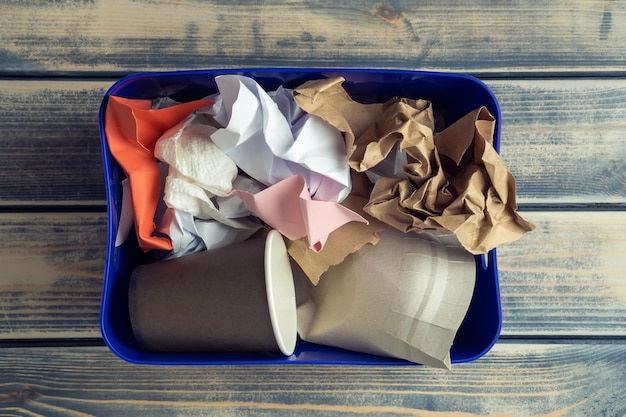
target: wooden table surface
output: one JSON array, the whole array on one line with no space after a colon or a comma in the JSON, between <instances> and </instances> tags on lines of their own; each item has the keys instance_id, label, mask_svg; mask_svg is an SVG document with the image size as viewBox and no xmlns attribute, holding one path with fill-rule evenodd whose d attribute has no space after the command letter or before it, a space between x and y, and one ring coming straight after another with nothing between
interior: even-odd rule
<instances>
[{"instance_id":1,"label":"wooden table surface","mask_svg":"<svg viewBox=\"0 0 626 417\"><path fill-rule=\"evenodd\" d=\"M337 1L50 0L26 1L0 0L0 416L119 416L361 415L626 416L626 0L450 1L341 2ZM106 240L106 207L97 111L105 90L121 77L132 72L243 66L405 68L469 73L482 79L495 93L502 107L502 157L517 179L520 210L538 229L498 251L503 319L501 338L487 355L471 363L455 365L450 372L422 367L288 366L152 367L126 364L104 346L99 333L99 311Z\"/></svg>"}]
</instances>

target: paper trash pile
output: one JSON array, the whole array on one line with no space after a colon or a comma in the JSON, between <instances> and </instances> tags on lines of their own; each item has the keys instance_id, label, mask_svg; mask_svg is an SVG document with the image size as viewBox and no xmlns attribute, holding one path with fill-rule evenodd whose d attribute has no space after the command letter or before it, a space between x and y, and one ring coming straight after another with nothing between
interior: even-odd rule
<instances>
[{"instance_id":1,"label":"paper trash pile","mask_svg":"<svg viewBox=\"0 0 626 417\"><path fill-rule=\"evenodd\" d=\"M475 278L474 256L513 241L535 227L516 214L515 182L492 145L496 121L486 108L478 108L439 132L435 127L435 111L428 100L396 97L384 103L364 104L353 101L342 85L342 77L310 81L292 90L281 87L267 93L252 79L236 75L216 76L219 93L188 103L131 99L111 96L107 105L105 127L110 151L127 174L116 245L122 244L134 225L140 247L146 252L154 250L158 259L170 259L239 242L276 228L285 238L289 253L306 279L297 281L299 291L298 326L301 339L323 344L448 368L450 348L471 301Z\"/></svg>"}]
</instances>

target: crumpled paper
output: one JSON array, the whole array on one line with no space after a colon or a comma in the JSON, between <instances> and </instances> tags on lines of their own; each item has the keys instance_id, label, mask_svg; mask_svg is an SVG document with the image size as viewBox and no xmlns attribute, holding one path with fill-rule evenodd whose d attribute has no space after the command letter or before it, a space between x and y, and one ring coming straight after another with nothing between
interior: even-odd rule
<instances>
[{"instance_id":1,"label":"crumpled paper","mask_svg":"<svg viewBox=\"0 0 626 417\"><path fill-rule=\"evenodd\" d=\"M215 98L216 102L213 107L215 120L223 127L212 134L211 139L223 151L245 172L253 178L269 186L296 174L304 177L310 194L314 200L333 201L340 202L350 193L350 175L344 142L340 132L321 118L304 112L295 104L291 91L281 87L276 92L266 93L253 79L235 75L216 76L216 82L220 92Z\"/></svg>"},{"instance_id":2,"label":"crumpled paper","mask_svg":"<svg viewBox=\"0 0 626 417\"><path fill-rule=\"evenodd\" d=\"M252 218L250 212L238 197L229 195L224 197L214 197L215 203L219 208L219 217L228 219L228 225L213 219L199 219L184 211L168 207L162 199L158 202L154 218L157 226L156 231L163 236L169 236L172 247L168 250L155 249L155 256L157 260L173 259L206 249L215 249L243 241L267 227L256 219ZM123 189L121 209L115 243L116 248L125 242L127 238L133 223L133 202L130 195L130 190L128 179L123 179L122 184ZM238 175L233 182L233 187L252 193L256 193L263 189L263 185L243 175ZM169 169L167 163L161 162L157 164L160 176L161 188L159 195L163 196L163 189Z\"/></svg>"},{"instance_id":3,"label":"crumpled paper","mask_svg":"<svg viewBox=\"0 0 626 417\"><path fill-rule=\"evenodd\" d=\"M475 258L462 248L453 235L437 236L430 234L406 234L391 228L382 232L378 245L367 245L327 271L317 287L296 273L299 297L298 314L298 331L301 338L307 341L377 355L394 357L440 368L450 368L450 350L456 334L466 314L472 298L476 275Z\"/></svg>"},{"instance_id":4,"label":"crumpled paper","mask_svg":"<svg viewBox=\"0 0 626 417\"><path fill-rule=\"evenodd\" d=\"M296 103L309 114L317 115L335 127L344 134L345 146L347 155L351 155L354 151L354 144L355 138L359 137L383 111L386 105L385 103L363 104L354 102L342 86L344 77L332 77L327 79L310 80L294 89L293 94Z\"/></svg>"},{"instance_id":5,"label":"crumpled paper","mask_svg":"<svg viewBox=\"0 0 626 417\"><path fill-rule=\"evenodd\" d=\"M164 260L182 257L199 251L216 249L245 241L259 231L267 227L246 217L234 217L229 225L211 219L207 220L197 219L192 215L183 211L170 208L167 208L157 225L158 230L168 235L172 242L172 250L157 255L157 259Z\"/></svg>"},{"instance_id":6,"label":"crumpled paper","mask_svg":"<svg viewBox=\"0 0 626 417\"><path fill-rule=\"evenodd\" d=\"M470 113L437 135L433 135L435 124L430 103L424 100L394 99L380 105L362 104L353 101L341 86L344 78L309 81L294 90L295 101L306 111L320 116L344 133L351 167L359 171L374 171L370 177L376 181L365 210L378 219L400 230L420 232L426 230L453 231L466 249L474 254L485 253L499 245L515 241L524 233L535 228L516 213L515 182L492 145L495 121L486 108L480 108ZM397 167L405 156L407 161L399 174Z\"/></svg>"},{"instance_id":7,"label":"crumpled paper","mask_svg":"<svg viewBox=\"0 0 626 417\"><path fill-rule=\"evenodd\" d=\"M354 221L368 223L363 217L336 202L312 200L307 190L305 179L300 175L293 175L255 194L239 190L232 190L231 195L239 196L250 211L290 240L296 240L306 236L310 247L313 251L318 252L322 249L331 232L346 223Z\"/></svg>"},{"instance_id":8,"label":"crumpled paper","mask_svg":"<svg viewBox=\"0 0 626 417\"><path fill-rule=\"evenodd\" d=\"M211 118L197 113L190 116L163 134L156 144L155 149L155 157L169 165L169 172L167 176L164 192L164 200L168 206L191 214L200 219L216 219L228 225L228 218L220 214L220 210L211 199L217 196L225 198L232 189L233 182L238 173L238 168L234 161L224 154L210 139L210 135L218 129Z\"/></svg>"},{"instance_id":9,"label":"crumpled paper","mask_svg":"<svg viewBox=\"0 0 626 417\"><path fill-rule=\"evenodd\" d=\"M172 250L165 253L157 253L157 258L165 260L181 257L198 251L216 249L244 241L266 227L259 220L252 217L252 213L247 209L241 199L233 195L228 195L223 197L213 197L216 218L198 218L186 211L169 207L159 207L156 220L158 231L170 237L172 244ZM257 193L266 187L245 175L238 175L232 183L232 188L251 193Z\"/></svg>"},{"instance_id":10,"label":"crumpled paper","mask_svg":"<svg viewBox=\"0 0 626 417\"><path fill-rule=\"evenodd\" d=\"M363 211L363 207L367 203L367 199L351 193L341 204L362 216L368 223L357 222L353 221L342 225L331 233L323 248L317 252L309 248L306 237L286 242L289 255L299 266L313 284L317 285L323 273L331 267L340 263L350 254L360 249L367 244L376 245L380 239L379 232L389 227L386 223L381 222Z\"/></svg>"},{"instance_id":11,"label":"crumpled paper","mask_svg":"<svg viewBox=\"0 0 626 417\"><path fill-rule=\"evenodd\" d=\"M139 246L146 252L153 249L171 249L171 241L165 236L152 236L156 228L154 217L160 194L160 175L154 155L154 147L156 142L163 133L197 109L212 104L211 100L198 100L161 109L153 109L151 100L131 99L114 96L109 96L105 116L105 132L110 151L127 175L133 206L134 222Z\"/></svg>"},{"instance_id":12,"label":"crumpled paper","mask_svg":"<svg viewBox=\"0 0 626 417\"><path fill-rule=\"evenodd\" d=\"M375 170L388 157L393 150L397 152L404 151L407 156L419 164L424 173L432 170L432 162L429 157L434 147L433 138L434 120L431 102L424 100L400 99L386 106L383 112L368 128L362 135L356 138L354 150L349 158L351 167L360 173L369 170ZM393 171L397 171L394 165Z\"/></svg>"},{"instance_id":13,"label":"crumpled paper","mask_svg":"<svg viewBox=\"0 0 626 417\"><path fill-rule=\"evenodd\" d=\"M483 254L497 246L515 241L525 232L533 230L534 226L516 213L515 180L492 145L495 120L484 106L471 112L436 136L429 153L414 155L409 152L409 163L404 168L406 178L381 178L375 184L365 210L373 216L400 230L421 232L427 230L451 231L455 233L462 245L472 254Z\"/></svg>"}]
</instances>

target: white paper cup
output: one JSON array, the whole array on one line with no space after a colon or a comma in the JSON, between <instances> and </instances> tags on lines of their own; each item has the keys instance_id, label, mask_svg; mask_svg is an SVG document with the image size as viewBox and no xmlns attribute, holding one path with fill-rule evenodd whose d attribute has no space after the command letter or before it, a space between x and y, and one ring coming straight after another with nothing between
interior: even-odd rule
<instances>
[{"instance_id":1,"label":"white paper cup","mask_svg":"<svg viewBox=\"0 0 626 417\"><path fill-rule=\"evenodd\" d=\"M147 351L188 353L211 352L279 352L285 355L291 355L295 348L297 333L296 306L293 278L288 255L282 236L273 229L265 238L255 239L218 249L200 252L180 258L139 266L133 271L129 288L129 306L132 328L139 347Z\"/></svg>"}]
</instances>

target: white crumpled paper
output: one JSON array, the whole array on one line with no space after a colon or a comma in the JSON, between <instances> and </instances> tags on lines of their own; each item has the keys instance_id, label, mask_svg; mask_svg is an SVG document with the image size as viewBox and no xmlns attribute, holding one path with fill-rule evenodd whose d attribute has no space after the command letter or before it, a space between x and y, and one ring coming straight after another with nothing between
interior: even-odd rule
<instances>
[{"instance_id":1,"label":"white crumpled paper","mask_svg":"<svg viewBox=\"0 0 626 417\"><path fill-rule=\"evenodd\" d=\"M157 142L155 148L155 156L160 160L168 164L169 168L164 191L164 199L168 207L184 211L191 214L200 219L216 219L228 224L228 218L221 215L219 209L211 199L216 196L225 197L232 189L232 184L238 172L237 165L216 146L211 142L210 135L217 130L212 119L200 113L194 113L180 123L163 134Z\"/></svg>"},{"instance_id":2,"label":"white crumpled paper","mask_svg":"<svg viewBox=\"0 0 626 417\"><path fill-rule=\"evenodd\" d=\"M178 210L167 208L158 224L158 230L169 235L173 247L171 251L161 253L156 256L162 260L173 259L194 253L205 249L212 250L244 241L265 226L246 217L233 219L229 226L215 220L209 220L195 219L191 214Z\"/></svg>"},{"instance_id":3,"label":"white crumpled paper","mask_svg":"<svg viewBox=\"0 0 626 417\"><path fill-rule=\"evenodd\" d=\"M261 229L266 228L263 224L251 217L251 213L240 199L235 196L229 195L225 197L214 197L215 205L218 209L218 219L203 219L194 217L194 215L184 211L167 207L159 211L160 215L156 222L158 231L169 236L173 247L171 251L156 255L164 260L181 257L196 252L207 249L216 249L244 241ZM264 187L259 183L247 177L238 175L233 182L233 188L256 194Z\"/></svg>"},{"instance_id":4,"label":"white crumpled paper","mask_svg":"<svg viewBox=\"0 0 626 417\"><path fill-rule=\"evenodd\" d=\"M212 141L232 159L247 174L266 185L271 185L298 173L303 176L313 199L340 202L348 195L351 189L350 172L342 133L322 119L302 111L295 102L291 91L280 87L275 92L267 93L252 79L235 75L223 75L215 78L221 94L214 96L216 102L213 107L214 119L224 127L211 134Z\"/></svg>"},{"instance_id":5,"label":"white crumpled paper","mask_svg":"<svg viewBox=\"0 0 626 417\"><path fill-rule=\"evenodd\" d=\"M214 219L199 219L184 211L168 207L163 201L156 210L155 219L158 232L169 236L172 242L172 251L158 251L157 258L162 259L169 259L179 257L206 249L215 249L246 240L265 226L250 217L251 213L246 208L242 200L234 196L214 197L215 204L219 209L219 218L227 219L228 225ZM133 223L133 208L127 178L122 183L123 190L122 205L118 223L118 227L115 244L116 247L122 245L127 238ZM232 183L235 188L251 193L255 193L263 189L263 185L247 177L238 175ZM164 163L158 164L161 175L161 184L164 184L168 171L168 165Z\"/></svg>"}]
</instances>

